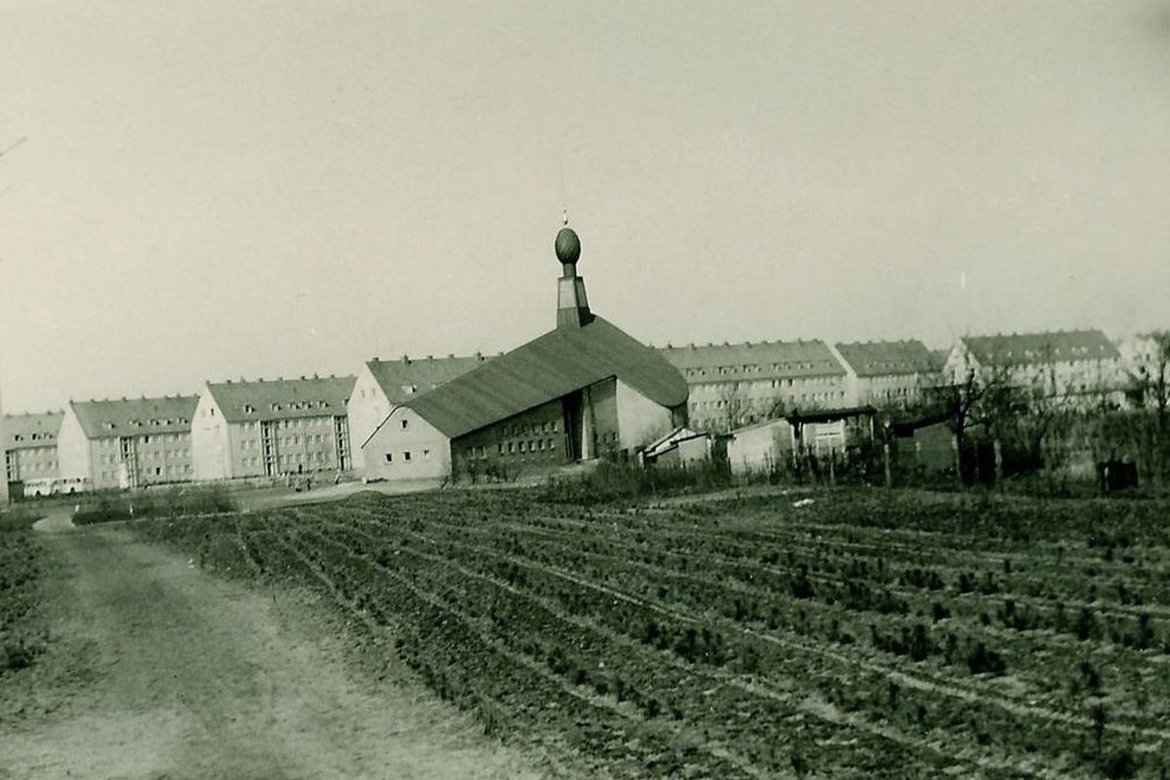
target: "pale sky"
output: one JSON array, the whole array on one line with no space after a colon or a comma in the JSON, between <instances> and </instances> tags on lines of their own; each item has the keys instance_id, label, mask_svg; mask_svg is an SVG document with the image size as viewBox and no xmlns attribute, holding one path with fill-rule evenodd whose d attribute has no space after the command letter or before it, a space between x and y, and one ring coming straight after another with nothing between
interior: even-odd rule
<instances>
[{"instance_id":1,"label":"pale sky","mask_svg":"<svg viewBox=\"0 0 1170 780\"><path fill-rule=\"evenodd\" d=\"M1114 336L1170 323L1170 3L1163 1L683 2L395 3L384 0L0 1L0 149L27 138L0 159L0 385L7 411L58 409L70 399L197 392L204 380L357 372L364 359L506 350L554 326L556 264L551 245L565 206L583 244L580 264L594 310L652 344L807 338L842 340L913 338L941 347L963 332L1025 331L1095 326Z\"/></svg>"}]
</instances>

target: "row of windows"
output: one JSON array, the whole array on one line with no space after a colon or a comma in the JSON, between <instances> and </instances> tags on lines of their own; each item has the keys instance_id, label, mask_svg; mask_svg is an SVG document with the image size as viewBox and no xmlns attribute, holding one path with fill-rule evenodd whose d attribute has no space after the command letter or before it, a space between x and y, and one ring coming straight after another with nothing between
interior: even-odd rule
<instances>
[{"instance_id":1,"label":"row of windows","mask_svg":"<svg viewBox=\"0 0 1170 780\"><path fill-rule=\"evenodd\" d=\"M45 461L7 461L6 464L10 475L14 474L17 470L30 472L43 471L53 471L57 469L58 465L55 460Z\"/></svg>"},{"instance_id":2,"label":"row of windows","mask_svg":"<svg viewBox=\"0 0 1170 780\"><path fill-rule=\"evenodd\" d=\"M174 425L189 425L190 421L186 418L170 418L150 419L145 422L139 420L133 419L128 422L129 426L134 428L149 427L160 427ZM117 427L115 423L111 421L104 421L101 427L105 430L113 430Z\"/></svg>"},{"instance_id":3,"label":"row of windows","mask_svg":"<svg viewBox=\"0 0 1170 780\"><path fill-rule=\"evenodd\" d=\"M743 364L741 365L725 365L706 368L688 368L683 370L684 375L690 377L713 375L726 375L730 373L762 373L765 369L764 364ZM835 367L834 361L822 360L824 361L796 361L771 363L771 370L775 372L787 372L805 370L811 370L815 368L831 368Z\"/></svg>"},{"instance_id":4,"label":"row of windows","mask_svg":"<svg viewBox=\"0 0 1170 780\"><path fill-rule=\"evenodd\" d=\"M400 461L404 463L409 463L413 461L413 452L410 450L406 450L401 452ZM394 454L390 452L386 452L384 455L384 462L389 464L394 462ZM421 458L424 460L429 460L431 456L430 449L423 449L421 452Z\"/></svg>"},{"instance_id":5,"label":"row of windows","mask_svg":"<svg viewBox=\"0 0 1170 780\"><path fill-rule=\"evenodd\" d=\"M34 432L29 435L29 440L34 441L47 440L51 440L54 438L53 434L45 432ZM13 441L20 442L24 440L24 435L22 434L18 433L13 435Z\"/></svg>"},{"instance_id":6,"label":"row of windows","mask_svg":"<svg viewBox=\"0 0 1170 780\"><path fill-rule=\"evenodd\" d=\"M179 459L185 459L190 457L190 450L187 448L181 448L170 450L154 450L142 453L139 456L142 461L152 460L156 461L166 459L174 460ZM115 464L124 460L119 453L103 453L100 458L101 464Z\"/></svg>"},{"instance_id":7,"label":"row of windows","mask_svg":"<svg viewBox=\"0 0 1170 780\"><path fill-rule=\"evenodd\" d=\"M308 464L327 464L332 462L331 452L316 452L314 453L297 453L279 456L273 461L280 467ZM240 462L241 466L246 467L250 466L257 467L263 462L259 456L241 457Z\"/></svg>"},{"instance_id":8,"label":"row of windows","mask_svg":"<svg viewBox=\"0 0 1170 780\"><path fill-rule=\"evenodd\" d=\"M144 435L138 438L141 444L147 444L165 442L169 442L173 443L182 441L184 442L189 439L189 433L183 432L184 433ZM119 446L119 439L116 437L106 437L98 440L100 448L113 448Z\"/></svg>"},{"instance_id":9,"label":"row of windows","mask_svg":"<svg viewBox=\"0 0 1170 780\"><path fill-rule=\"evenodd\" d=\"M275 440L278 445L283 447L292 446L298 446L303 443L307 445L315 444L320 445L331 444L331 437L324 434L306 434L302 436L297 434L293 434L286 437L276 437ZM253 449L257 449L262 445L259 439L244 439L240 441L240 448L244 450Z\"/></svg>"},{"instance_id":10,"label":"row of windows","mask_svg":"<svg viewBox=\"0 0 1170 780\"><path fill-rule=\"evenodd\" d=\"M555 433L560 431L561 425L559 421L551 420L543 422L505 425L500 428L501 435L505 437L526 436L544 433Z\"/></svg>"},{"instance_id":11,"label":"row of windows","mask_svg":"<svg viewBox=\"0 0 1170 780\"><path fill-rule=\"evenodd\" d=\"M148 469L143 472L148 475L175 477L192 474L192 466L189 464L170 464L165 467L159 466ZM119 479L119 470L102 470L101 475L101 481L115 481Z\"/></svg>"},{"instance_id":12,"label":"row of windows","mask_svg":"<svg viewBox=\"0 0 1170 780\"><path fill-rule=\"evenodd\" d=\"M798 397L795 393L786 395L781 399L745 399L739 402L740 406L749 407L755 405L754 401L763 400L765 406L776 400L800 401L804 402L815 401L842 401L846 395L844 391L827 391L825 392L800 393ZM691 401L689 405L691 410L716 409L728 408L729 405L735 405L735 399L718 399L707 401Z\"/></svg>"},{"instance_id":13,"label":"row of windows","mask_svg":"<svg viewBox=\"0 0 1170 780\"><path fill-rule=\"evenodd\" d=\"M694 384L690 386L691 390L697 393L703 393L715 395L723 394L733 390L764 390L785 387L821 385L833 385L841 383L841 376L823 376L821 377L805 377L774 379L756 382L734 382L706 383Z\"/></svg>"}]
</instances>

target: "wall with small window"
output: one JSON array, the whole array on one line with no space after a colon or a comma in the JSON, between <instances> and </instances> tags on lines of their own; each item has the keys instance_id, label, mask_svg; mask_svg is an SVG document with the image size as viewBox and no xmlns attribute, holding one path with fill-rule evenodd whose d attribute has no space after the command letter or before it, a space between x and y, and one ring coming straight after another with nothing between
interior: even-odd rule
<instances>
[{"instance_id":1,"label":"wall with small window","mask_svg":"<svg viewBox=\"0 0 1170 780\"><path fill-rule=\"evenodd\" d=\"M451 445L454 473L457 478L468 479L485 475L494 469L502 469L510 474L562 465L568 460L563 404L557 399L458 438Z\"/></svg>"},{"instance_id":2,"label":"wall with small window","mask_svg":"<svg viewBox=\"0 0 1170 780\"><path fill-rule=\"evenodd\" d=\"M364 466L362 472L367 479L410 480L442 479L450 474L451 462L451 446L446 436L411 409L398 406L362 446Z\"/></svg>"}]
</instances>

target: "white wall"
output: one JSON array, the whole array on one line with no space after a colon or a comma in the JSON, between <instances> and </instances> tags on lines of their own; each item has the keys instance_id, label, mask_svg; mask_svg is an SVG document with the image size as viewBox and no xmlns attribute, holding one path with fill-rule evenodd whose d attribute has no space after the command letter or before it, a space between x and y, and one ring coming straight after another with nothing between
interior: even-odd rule
<instances>
[{"instance_id":1,"label":"white wall","mask_svg":"<svg viewBox=\"0 0 1170 780\"><path fill-rule=\"evenodd\" d=\"M92 480L90 443L71 405L66 405L58 437L58 464L61 477L78 477Z\"/></svg>"},{"instance_id":2,"label":"white wall","mask_svg":"<svg viewBox=\"0 0 1170 780\"><path fill-rule=\"evenodd\" d=\"M616 393L620 448L632 450L650 443L673 429L671 410L645 397L618 379L616 383Z\"/></svg>"},{"instance_id":3,"label":"white wall","mask_svg":"<svg viewBox=\"0 0 1170 780\"><path fill-rule=\"evenodd\" d=\"M451 456L450 439L408 407L396 407L364 446L364 476L369 479L408 480L441 479L451 474ZM387 454L391 455L391 460L387 461ZM405 458L409 451L410 459Z\"/></svg>"},{"instance_id":4,"label":"white wall","mask_svg":"<svg viewBox=\"0 0 1170 780\"><path fill-rule=\"evenodd\" d=\"M227 425L207 386L203 387L191 424L191 455L194 478L198 480L217 480L229 478L231 453L228 440Z\"/></svg>"},{"instance_id":5,"label":"white wall","mask_svg":"<svg viewBox=\"0 0 1170 780\"><path fill-rule=\"evenodd\" d=\"M777 420L771 422L735 431L731 440L727 444L727 458L732 472L736 474L769 470L772 466L786 458L793 448L792 427L786 420Z\"/></svg>"},{"instance_id":6,"label":"white wall","mask_svg":"<svg viewBox=\"0 0 1170 780\"><path fill-rule=\"evenodd\" d=\"M366 440L388 416L392 405L368 366L364 364L357 376L354 387L347 405L354 470L361 472L365 465L363 444Z\"/></svg>"}]
</instances>

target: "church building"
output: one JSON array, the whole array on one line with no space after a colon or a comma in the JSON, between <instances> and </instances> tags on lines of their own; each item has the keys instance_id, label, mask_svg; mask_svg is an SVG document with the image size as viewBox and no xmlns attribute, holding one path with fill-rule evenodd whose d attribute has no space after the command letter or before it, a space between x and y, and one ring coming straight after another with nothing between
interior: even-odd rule
<instances>
[{"instance_id":1,"label":"church building","mask_svg":"<svg viewBox=\"0 0 1170 780\"><path fill-rule=\"evenodd\" d=\"M566 226L556 235L555 250L563 272L559 280L556 328L435 388L396 405L362 444L366 478L396 480L459 478L476 474L552 471L561 466L602 457L631 460L641 448L686 422L688 387L680 372L655 350L644 345L590 310L583 279L576 274L581 245L575 232Z\"/></svg>"}]
</instances>

